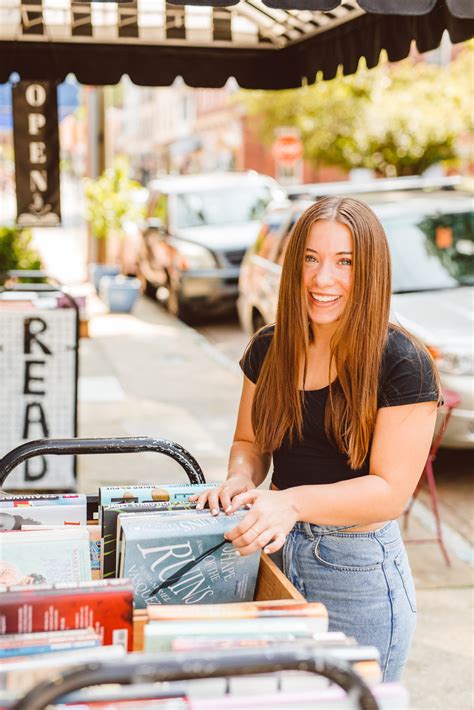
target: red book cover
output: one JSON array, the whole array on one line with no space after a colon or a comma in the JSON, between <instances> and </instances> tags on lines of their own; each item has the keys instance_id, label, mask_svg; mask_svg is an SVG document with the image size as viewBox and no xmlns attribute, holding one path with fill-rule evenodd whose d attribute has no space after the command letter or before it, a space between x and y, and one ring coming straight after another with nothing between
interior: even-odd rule
<instances>
[{"instance_id":1,"label":"red book cover","mask_svg":"<svg viewBox=\"0 0 474 710\"><path fill-rule=\"evenodd\" d=\"M114 579L73 584L14 586L8 587L0 593L0 634L44 632L92 627L100 636L104 645L122 644L131 652L133 645L133 585L126 580Z\"/></svg>"}]
</instances>

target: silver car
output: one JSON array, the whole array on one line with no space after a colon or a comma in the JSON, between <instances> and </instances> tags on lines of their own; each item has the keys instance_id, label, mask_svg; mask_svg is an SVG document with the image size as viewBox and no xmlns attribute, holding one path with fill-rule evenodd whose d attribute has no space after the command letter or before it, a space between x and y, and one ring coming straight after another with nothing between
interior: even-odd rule
<instances>
[{"instance_id":1,"label":"silver car","mask_svg":"<svg viewBox=\"0 0 474 710\"><path fill-rule=\"evenodd\" d=\"M453 410L442 444L454 448L474 448L474 376L473 343L474 247L474 226L473 197L469 192L454 188L451 180L445 187L411 179L388 180L381 180L366 189L347 183L313 186L318 192L309 200L303 193L313 191L310 186L301 186L301 197L295 188L293 198L272 203L268 208L258 236L243 260L239 282L238 308L241 325L250 335L262 326L275 321L280 276L286 245L293 226L300 215L317 197L327 194L350 194L367 202L381 218L390 243L393 271L392 319L404 326L422 340L433 354L440 372L443 387L457 393L461 399L460 405Z\"/></svg>"},{"instance_id":2,"label":"silver car","mask_svg":"<svg viewBox=\"0 0 474 710\"><path fill-rule=\"evenodd\" d=\"M197 317L215 314L233 309L238 295L238 279L241 262L247 248L254 240L267 204L282 192L272 178L251 171L243 173L224 173L203 175L169 176L152 181L148 186L149 196L138 256L138 269L147 293L157 297L173 314L190 322Z\"/></svg>"}]
</instances>

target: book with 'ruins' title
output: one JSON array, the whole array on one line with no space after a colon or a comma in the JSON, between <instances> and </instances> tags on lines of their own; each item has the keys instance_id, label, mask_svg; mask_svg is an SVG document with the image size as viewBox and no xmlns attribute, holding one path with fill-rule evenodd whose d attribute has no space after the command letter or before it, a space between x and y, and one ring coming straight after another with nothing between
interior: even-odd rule
<instances>
[{"instance_id":1,"label":"book with 'ruins' title","mask_svg":"<svg viewBox=\"0 0 474 710\"><path fill-rule=\"evenodd\" d=\"M213 516L209 511L191 511L180 514L152 514L127 516L121 522L123 540L119 574L132 580L135 591L135 606L142 609L150 602L161 604L210 604L252 600L257 577L260 552L241 557L233 545L225 539L224 533L236 526L248 511L238 511L232 516Z\"/></svg>"},{"instance_id":2,"label":"book with 'ruins' title","mask_svg":"<svg viewBox=\"0 0 474 710\"><path fill-rule=\"evenodd\" d=\"M101 532L101 536L102 542L100 554L100 560L101 578L115 577L117 564L117 521L119 514L134 514L150 512L166 512L180 510L187 510L195 508L195 504L187 501L180 502L162 502L128 503L115 504L102 507L101 526L96 526Z\"/></svg>"}]
</instances>

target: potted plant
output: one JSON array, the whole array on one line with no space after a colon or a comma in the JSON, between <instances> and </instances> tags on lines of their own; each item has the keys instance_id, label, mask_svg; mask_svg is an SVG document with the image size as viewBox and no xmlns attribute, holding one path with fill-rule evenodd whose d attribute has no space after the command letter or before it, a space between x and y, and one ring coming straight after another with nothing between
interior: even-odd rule
<instances>
[{"instance_id":1,"label":"potted plant","mask_svg":"<svg viewBox=\"0 0 474 710\"><path fill-rule=\"evenodd\" d=\"M120 260L120 248L123 236L123 226L126 221L141 221L143 214L143 201L139 202L136 196L143 189L141 185L128 177L128 166L126 161L122 159L117 159L112 167L106 170L97 179L85 178L86 217L92 234L98 241L98 263L91 264L89 269L90 277L98 292L102 276L116 276L120 274L120 267L114 260ZM115 246L116 255L112 263L107 263L107 242Z\"/></svg>"},{"instance_id":2,"label":"potted plant","mask_svg":"<svg viewBox=\"0 0 474 710\"><path fill-rule=\"evenodd\" d=\"M4 284L6 279L5 275L7 271L16 270L44 270L39 253L31 246L32 237L31 230L14 227L4 226L0 228L0 285Z\"/></svg>"}]
</instances>

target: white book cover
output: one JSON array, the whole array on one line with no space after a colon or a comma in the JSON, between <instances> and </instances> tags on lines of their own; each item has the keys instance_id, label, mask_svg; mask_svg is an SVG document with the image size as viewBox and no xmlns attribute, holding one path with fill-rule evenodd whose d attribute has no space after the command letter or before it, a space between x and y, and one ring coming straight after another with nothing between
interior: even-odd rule
<instances>
[{"instance_id":1,"label":"white book cover","mask_svg":"<svg viewBox=\"0 0 474 710\"><path fill-rule=\"evenodd\" d=\"M19 692L25 694L34 686L43 681L51 678L53 673L64 672L70 667L87 663L103 662L118 660L125 655L125 649L119 645L109 645L77 650L65 651L41 655L31 659L20 659L14 663L0 665L0 689Z\"/></svg>"},{"instance_id":2,"label":"white book cover","mask_svg":"<svg viewBox=\"0 0 474 710\"><path fill-rule=\"evenodd\" d=\"M77 525L58 529L4 532L0 534L0 585L73 583L91 580L91 566L89 546L89 534L86 527Z\"/></svg>"},{"instance_id":3,"label":"white book cover","mask_svg":"<svg viewBox=\"0 0 474 710\"><path fill-rule=\"evenodd\" d=\"M50 496L49 498L13 496L0 500L0 531L18 530L27 525L44 525L87 524L87 497L83 494Z\"/></svg>"}]
</instances>

